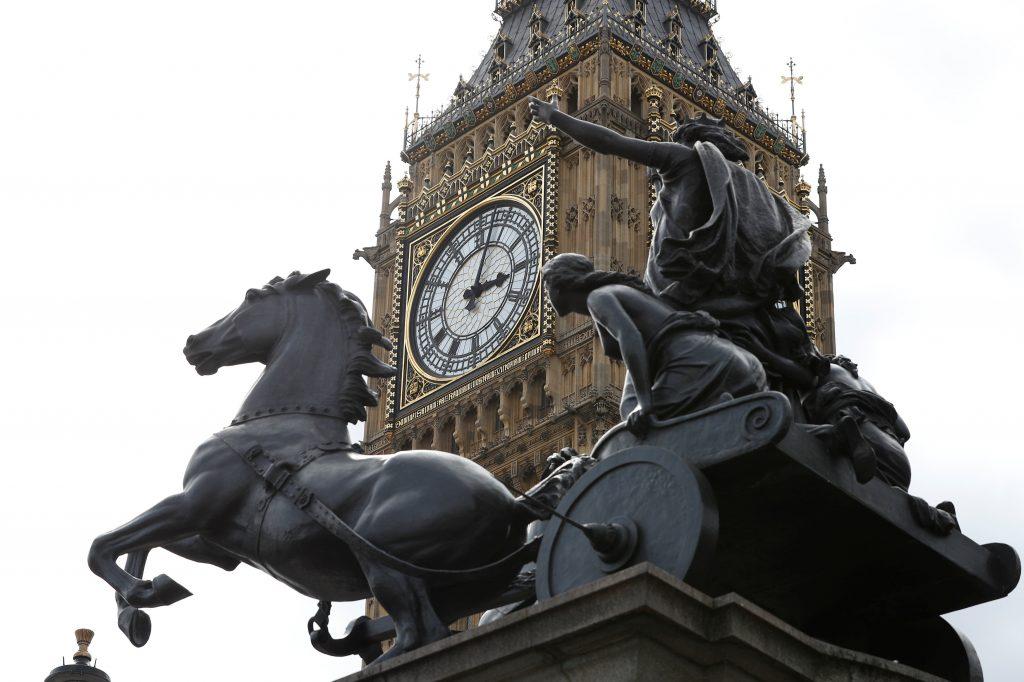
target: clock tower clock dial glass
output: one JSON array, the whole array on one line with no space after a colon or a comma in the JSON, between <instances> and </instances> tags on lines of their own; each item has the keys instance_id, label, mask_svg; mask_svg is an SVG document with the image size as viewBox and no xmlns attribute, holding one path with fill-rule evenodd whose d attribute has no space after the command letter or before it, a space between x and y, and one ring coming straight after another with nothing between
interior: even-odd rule
<instances>
[{"instance_id":1,"label":"clock tower clock dial glass","mask_svg":"<svg viewBox=\"0 0 1024 682\"><path fill-rule=\"evenodd\" d=\"M533 212L512 200L487 204L464 218L439 246L420 276L410 316L410 345L416 362L425 373L439 379L451 379L472 370L492 356L513 331L529 304L538 281L540 256L539 227Z\"/></svg>"}]
</instances>

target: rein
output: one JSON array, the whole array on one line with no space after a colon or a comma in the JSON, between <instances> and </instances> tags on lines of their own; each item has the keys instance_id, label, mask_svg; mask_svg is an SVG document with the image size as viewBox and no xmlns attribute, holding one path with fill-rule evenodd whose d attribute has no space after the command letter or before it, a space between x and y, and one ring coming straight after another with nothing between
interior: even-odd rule
<instances>
[{"instance_id":1,"label":"rein","mask_svg":"<svg viewBox=\"0 0 1024 682\"><path fill-rule=\"evenodd\" d=\"M294 480L294 474L312 460L330 450L321 446L314 447L315 456L307 455L299 465L276 461L258 443L243 451L236 448L220 434L215 435L245 462L261 480L290 501L319 526L344 543L359 560L376 561L408 576L426 579L434 586L484 580L503 575L512 568L517 568L535 559L539 548L540 538L529 541L512 552L488 564L467 569L436 569L417 565L394 556L363 537L318 499L312 491Z\"/></svg>"}]
</instances>

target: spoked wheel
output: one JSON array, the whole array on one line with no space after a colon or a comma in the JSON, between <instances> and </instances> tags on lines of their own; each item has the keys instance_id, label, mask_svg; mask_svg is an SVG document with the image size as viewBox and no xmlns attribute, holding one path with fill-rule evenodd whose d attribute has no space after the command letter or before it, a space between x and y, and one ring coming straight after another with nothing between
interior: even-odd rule
<instances>
[{"instance_id":1,"label":"spoked wheel","mask_svg":"<svg viewBox=\"0 0 1024 682\"><path fill-rule=\"evenodd\" d=\"M718 517L712 491L703 475L677 455L662 448L638 445L601 462L575 483L558 507L558 512L586 528L581 529L553 516L546 527L537 562L537 594L539 599L545 599L591 582L623 568L647 561L681 579L698 580L710 562L718 530Z\"/></svg>"}]
</instances>

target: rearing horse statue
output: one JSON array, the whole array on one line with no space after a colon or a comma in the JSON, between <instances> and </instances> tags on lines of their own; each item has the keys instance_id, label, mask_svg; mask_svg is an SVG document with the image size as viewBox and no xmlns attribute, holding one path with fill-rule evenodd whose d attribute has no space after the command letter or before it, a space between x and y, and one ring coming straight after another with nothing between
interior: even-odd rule
<instances>
[{"instance_id":1,"label":"rearing horse statue","mask_svg":"<svg viewBox=\"0 0 1024 682\"><path fill-rule=\"evenodd\" d=\"M186 558L232 570L241 562L261 569L303 594L324 602L358 600L374 595L395 621L396 643L384 656L394 656L450 634L437 612L451 613L452 602L500 592L529 558L524 529L538 515L479 465L453 454L413 450L384 456L365 456L350 442L347 424L366 419L365 407L378 404L363 377L393 377L395 369L373 357L372 346L390 349L391 343L369 324L367 313L359 299L327 280L329 269L307 275L296 273L248 291L241 306L188 340L183 353L201 376L225 366L261 361L266 367L229 426L199 445L185 471L183 489L93 543L88 557L91 569L117 591L120 627L137 647L149 640L150 620L142 608L169 605L191 594L164 574L147 581L141 577L149 550L159 546ZM115 561L127 553L124 570Z\"/></svg>"}]
</instances>

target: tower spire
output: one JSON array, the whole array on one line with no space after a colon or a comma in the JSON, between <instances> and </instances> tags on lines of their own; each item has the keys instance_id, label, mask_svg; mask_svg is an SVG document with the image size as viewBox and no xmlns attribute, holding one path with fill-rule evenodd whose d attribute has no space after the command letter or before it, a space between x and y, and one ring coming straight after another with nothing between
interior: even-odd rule
<instances>
[{"instance_id":1,"label":"tower spire","mask_svg":"<svg viewBox=\"0 0 1024 682\"><path fill-rule=\"evenodd\" d=\"M381 188L382 192L381 199L381 212L379 218L379 228L383 229L387 227L390 221L391 207L391 193L392 187L391 164L389 160L385 166Z\"/></svg>"},{"instance_id":2,"label":"tower spire","mask_svg":"<svg viewBox=\"0 0 1024 682\"><path fill-rule=\"evenodd\" d=\"M829 228L827 200L827 183L825 170L822 163L819 168L817 187L819 213L818 217L819 221L819 229L826 234L829 234Z\"/></svg>"}]
</instances>

